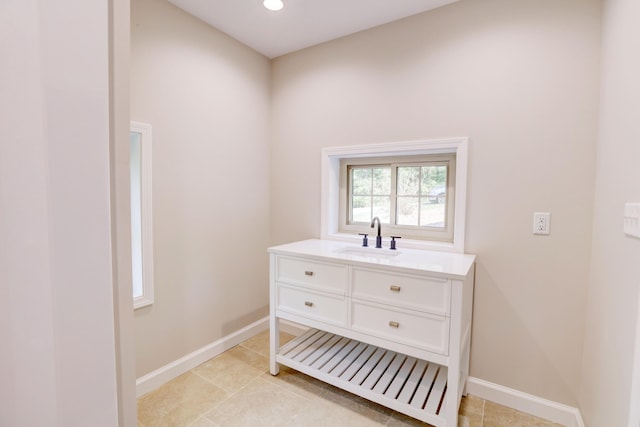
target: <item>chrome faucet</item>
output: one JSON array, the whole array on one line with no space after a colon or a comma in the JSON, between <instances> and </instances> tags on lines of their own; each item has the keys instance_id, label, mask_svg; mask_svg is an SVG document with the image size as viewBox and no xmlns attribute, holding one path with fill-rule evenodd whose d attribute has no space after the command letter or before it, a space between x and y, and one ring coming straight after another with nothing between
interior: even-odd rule
<instances>
[{"instance_id":1,"label":"chrome faucet","mask_svg":"<svg viewBox=\"0 0 640 427\"><path fill-rule=\"evenodd\" d=\"M372 219L371 224L371 228L374 228L375 223L377 220L378 227L377 227L376 248L382 248L381 226L381 224L379 219L377 216Z\"/></svg>"}]
</instances>

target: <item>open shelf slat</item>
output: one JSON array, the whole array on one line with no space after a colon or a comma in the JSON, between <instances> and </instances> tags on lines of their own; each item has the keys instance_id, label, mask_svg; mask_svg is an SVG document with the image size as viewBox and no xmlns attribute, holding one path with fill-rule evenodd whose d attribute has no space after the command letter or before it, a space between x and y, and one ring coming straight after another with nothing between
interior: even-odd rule
<instances>
[{"instance_id":1,"label":"open shelf slat","mask_svg":"<svg viewBox=\"0 0 640 427\"><path fill-rule=\"evenodd\" d=\"M447 383L447 368L439 365L330 333L311 329L282 348L277 357L278 362L373 401L437 426L445 425L444 419L440 412L446 395Z\"/></svg>"}]
</instances>

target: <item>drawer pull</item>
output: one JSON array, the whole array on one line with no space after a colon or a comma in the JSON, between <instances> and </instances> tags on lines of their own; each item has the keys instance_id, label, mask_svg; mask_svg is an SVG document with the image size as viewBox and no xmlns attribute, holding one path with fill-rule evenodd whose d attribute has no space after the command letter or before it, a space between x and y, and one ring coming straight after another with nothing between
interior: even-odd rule
<instances>
[{"instance_id":1,"label":"drawer pull","mask_svg":"<svg viewBox=\"0 0 640 427\"><path fill-rule=\"evenodd\" d=\"M394 321L390 321L389 324L390 327L397 328L399 327L399 323Z\"/></svg>"},{"instance_id":2,"label":"drawer pull","mask_svg":"<svg viewBox=\"0 0 640 427\"><path fill-rule=\"evenodd\" d=\"M312 271L305 271L305 275L308 276L313 276L314 272Z\"/></svg>"},{"instance_id":3,"label":"drawer pull","mask_svg":"<svg viewBox=\"0 0 640 427\"><path fill-rule=\"evenodd\" d=\"M313 307L314 304L312 303L314 302L306 301L305 302L305 306L309 307Z\"/></svg>"},{"instance_id":4,"label":"drawer pull","mask_svg":"<svg viewBox=\"0 0 640 427\"><path fill-rule=\"evenodd\" d=\"M390 288L391 291L396 292L400 292L401 288L400 286L396 285L391 285Z\"/></svg>"}]
</instances>

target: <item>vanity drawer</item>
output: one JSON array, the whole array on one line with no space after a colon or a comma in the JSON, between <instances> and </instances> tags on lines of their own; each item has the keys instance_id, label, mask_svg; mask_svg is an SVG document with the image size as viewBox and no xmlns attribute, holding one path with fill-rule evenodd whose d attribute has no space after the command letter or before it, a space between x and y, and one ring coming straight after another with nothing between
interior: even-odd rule
<instances>
[{"instance_id":1,"label":"vanity drawer","mask_svg":"<svg viewBox=\"0 0 640 427\"><path fill-rule=\"evenodd\" d=\"M369 269L354 267L352 271L353 286L351 295L356 298L383 303L444 316L450 316L450 300L451 288L449 280L435 278L392 273Z\"/></svg>"},{"instance_id":2,"label":"vanity drawer","mask_svg":"<svg viewBox=\"0 0 640 427\"><path fill-rule=\"evenodd\" d=\"M406 310L395 310L375 303L359 302L353 301L352 306L352 329L370 335L444 355L448 355L449 337L449 318L447 317L423 314Z\"/></svg>"},{"instance_id":3,"label":"vanity drawer","mask_svg":"<svg viewBox=\"0 0 640 427\"><path fill-rule=\"evenodd\" d=\"M277 306L278 310L311 319L339 326L346 326L347 310L346 297L337 295L311 291L295 287L279 284L277 292Z\"/></svg>"},{"instance_id":4,"label":"vanity drawer","mask_svg":"<svg viewBox=\"0 0 640 427\"><path fill-rule=\"evenodd\" d=\"M348 267L343 264L339 264L325 263L281 256L277 256L276 281L293 285L302 286L314 289L338 293L344 295L346 294L348 278Z\"/></svg>"}]
</instances>

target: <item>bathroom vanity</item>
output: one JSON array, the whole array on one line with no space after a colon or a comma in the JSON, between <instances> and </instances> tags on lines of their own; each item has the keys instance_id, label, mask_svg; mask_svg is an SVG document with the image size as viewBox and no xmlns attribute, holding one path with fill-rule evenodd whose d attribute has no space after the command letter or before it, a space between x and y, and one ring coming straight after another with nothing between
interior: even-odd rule
<instances>
[{"instance_id":1,"label":"bathroom vanity","mask_svg":"<svg viewBox=\"0 0 640 427\"><path fill-rule=\"evenodd\" d=\"M468 375L474 278L474 255L407 249L379 249L330 240L307 240L270 248L270 373L277 376L281 364L438 427L457 426L459 406ZM306 332L281 347L279 343L279 319L291 321L309 328Z\"/></svg>"}]
</instances>

